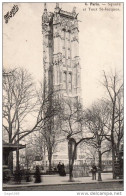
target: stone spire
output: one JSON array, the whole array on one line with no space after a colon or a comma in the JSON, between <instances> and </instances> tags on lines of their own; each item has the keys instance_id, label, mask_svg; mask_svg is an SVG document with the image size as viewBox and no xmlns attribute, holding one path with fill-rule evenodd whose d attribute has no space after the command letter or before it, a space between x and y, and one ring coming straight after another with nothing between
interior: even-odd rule
<instances>
[{"instance_id":1,"label":"stone spire","mask_svg":"<svg viewBox=\"0 0 126 196\"><path fill-rule=\"evenodd\" d=\"M72 13L76 13L76 7L73 7L73 9Z\"/></svg>"},{"instance_id":2,"label":"stone spire","mask_svg":"<svg viewBox=\"0 0 126 196\"><path fill-rule=\"evenodd\" d=\"M56 3L55 12L57 12L58 13L60 9L59 7L59 3Z\"/></svg>"},{"instance_id":3,"label":"stone spire","mask_svg":"<svg viewBox=\"0 0 126 196\"><path fill-rule=\"evenodd\" d=\"M48 15L46 3L44 3L44 10L42 18L43 23L48 23L49 21L49 16Z\"/></svg>"},{"instance_id":4,"label":"stone spire","mask_svg":"<svg viewBox=\"0 0 126 196\"><path fill-rule=\"evenodd\" d=\"M56 9L59 8L59 3L56 3Z\"/></svg>"},{"instance_id":5,"label":"stone spire","mask_svg":"<svg viewBox=\"0 0 126 196\"><path fill-rule=\"evenodd\" d=\"M47 12L46 2L45 4L44 2L44 12Z\"/></svg>"}]
</instances>

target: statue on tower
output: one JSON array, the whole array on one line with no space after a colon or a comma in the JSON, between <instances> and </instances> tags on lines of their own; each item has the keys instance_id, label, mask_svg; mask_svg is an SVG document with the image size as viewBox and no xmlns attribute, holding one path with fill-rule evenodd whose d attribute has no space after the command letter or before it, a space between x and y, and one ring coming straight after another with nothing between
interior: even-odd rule
<instances>
[{"instance_id":1,"label":"statue on tower","mask_svg":"<svg viewBox=\"0 0 126 196\"><path fill-rule=\"evenodd\" d=\"M75 14L76 14L76 7L73 7L73 9L72 13Z\"/></svg>"},{"instance_id":2,"label":"statue on tower","mask_svg":"<svg viewBox=\"0 0 126 196\"><path fill-rule=\"evenodd\" d=\"M60 11L59 4L60 3L56 3L55 12L59 12Z\"/></svg>"},{"instance_id":3,"label":"statue on tower","mask_svg":"<svg viewBox=\"0 0 126 196\"><path fill-rule=\"evenodd\" d=\"M44 3L44 13L46 11L47 13L46 3Z\"/></svg>"},{"instance_id":4,"label":"statue on tower","mask_svg":"<svg viewBox=\"0 0 126 196\"><path fill-rule=\"evenodd\" d=\"M44 10L42 18L43 23L48 23L49 22L49 18L47 10L46 3L44 3Z\"/></svg>"},{"instance_id":5,"label":"statue on tower","mask_svg":"<svg viewBox=\"0 0 126 196\"><path fill-rule=\"evenodd\" d=\"M72 14L74 18L77 18L78 14L76 12L76 7L73 7Z\"/></svg>"},{"instance_id":6,"label":"statue on tower","mask_svg":"<svg viewBox=\"0 0 126 196\"><path fill-rule=\"evenodd\" d=\"M59 8L59 3L56 3L56 8Z\"/></svg>"}]
</instances>

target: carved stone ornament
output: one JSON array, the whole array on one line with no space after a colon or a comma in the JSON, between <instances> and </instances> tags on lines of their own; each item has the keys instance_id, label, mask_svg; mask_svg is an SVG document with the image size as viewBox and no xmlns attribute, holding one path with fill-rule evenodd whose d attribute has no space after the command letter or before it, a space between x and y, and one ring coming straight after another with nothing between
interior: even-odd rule
<instances>
[{"instance_id":1,"label":"carved stone ornament","mask_svg":"<svg viewBox=\"0 0 126 196\"><path fill-rule=\"evenodd\" d=\"M78 43L78 37L76 36L74 36L72 40L73 41L77 41Z\"/></svg>"},{"instance_id":2,"label":"carved stone ornament","mask_svg":"<svg viewBox=\"0 0 126 196\"><path fill-rule=\"evenodd\" d=\"M65 21L67 20L62 20L62 24L61 22L62 28L66 29L67 22Z\"/></svg>"},{"instance_id":3,"label":"carved stone ornament","mask_svg":"<svg viewBox=\"0 0 126 196\"><path fill-rule=\"evenodd\" d=\"M47 48L48 47L48 43L44 41L43 40L43 45Z\"/></svg>"},{"instance_id":4,"label":"carved stone ornament","mask_svg":"<svg viewBox=\"0 0 126 196\"><path fill-rule=\"evenodd\" d=\"M43 58L44 62L46 62L47 56L45 54Z\"/></svg>"},{"instance_id":5,"label":"carved stone ornament","mask_svg":"<svg viewBox=\"0 0 126 196\"><path fill-rule=\"evenodd\" d=\"M49 32L50 30L50 28L48 24L43 24L42 27L44 32Z\"/></svg>"},{"instance_id":6,"label":"carved stone ornament","mask_svg":"<svg viewBox=\"0 0 126 196\"><path fill-rule=\"evenodd\" d=\"M42 18L43 23L48 23L49 21L49 19L48 12L44 12Z\"/></svg>"},{"instance_id":7,"label":"carved stone ornament","mask_svg":"<svg viewBox=\"0 0 126 196\"><path fill-rule=\"evenodd\" d=\"M57 24L61 22L61 19L59 14L56 14L54 15L53 24Z\"/></svg>"},{"instance_id":8,"label":"carved stone ornament","mask_svg":"<svg viewBox=\"0 0 126 196\"><path fill-rule=\"evenodd\" d=\"M53 36L55 39L55 37L59 37L60 36L59 32L55 32Z\"/></svg>"},{"instance_id":9,"label":"carved stone ornament","mask_svg":"<svg viewBox=\"0 0 126 196\"><path fill-rule=\"evenodd\" d=\"M61 23L62 27L62 29L66 29L64 30L69 31L71 30L72 22L69 20L67 20L63 19Z\"/></svg>"},{"instance_id":10,"label":"carved stone ornament","mask_svg":"<svg viewBox=\"0 0 126 196\"><path fill-rule=\"evenodd\" d=\"M52 43L49 43L49 48L53 47L52 46Z\"/></svg>"},{"instance_id":11,"label":"carved stone ornament","mask_svg":"<svg viewBox=\"0 0 126 196\"><path fill-rule=\"evenodd\" d=\"M78 21L76 20L74 20L74 27L77 28L78 28Z\"/></svg>"}]
</instances>

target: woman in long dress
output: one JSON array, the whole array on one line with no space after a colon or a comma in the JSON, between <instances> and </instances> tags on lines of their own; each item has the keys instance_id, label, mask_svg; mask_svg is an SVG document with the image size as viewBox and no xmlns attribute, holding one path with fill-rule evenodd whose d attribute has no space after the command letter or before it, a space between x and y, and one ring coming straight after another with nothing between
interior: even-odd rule
<instances>
[{"instance_id":1,"label":"woman in long dress","mask_svg":"<svg viewBox=\"0 0 126 196\"><path fill-rule=\"evenodd\" d=\"M35 179L35 183L40 183L41 181L41 176L39 168L39 166L36 166L36 170L34 175Z\"/></svg>"},{"instance_id":2,"label":"woman in long dress","mask_svg":"<svg viewBox=\"0 0 126 196\"><path fill-rule=\"evenodd\" d=\"M61 174L59 175L63 176L66 176L65 167L63 163L61 166Z\"/></svg>"}]
</instances>

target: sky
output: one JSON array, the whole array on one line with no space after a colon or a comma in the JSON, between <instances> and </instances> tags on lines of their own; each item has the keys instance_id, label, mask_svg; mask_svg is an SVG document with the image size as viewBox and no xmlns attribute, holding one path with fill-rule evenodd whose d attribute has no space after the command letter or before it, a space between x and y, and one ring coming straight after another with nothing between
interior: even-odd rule
<instances>
[{"instance_id":1,"label":"sky","mask_svg":"<svg viewBox=\"0 0 126 196\"><path fill-rule=\"evenodd\" d=\"M123 4L117 5L112 5L107 3L104 5L101 4L97 5L93 5L82 3L59 3L59 5L63 10L68 11L72 11L73 7L76 7L76 12L78 13L79 27L79 50L81 69L81 88L82 92L81 94L84 106L89 106L95 101L100 98L104 96L104 91L102 86L100 82L103 80L103 69L108 73L116 71L115 70L121 74L123 73ZM12 9L14 4L18 5L19 9L17 13L9 20L7 24L5 23L4 16L3 19L3 66L11 68L20 66L21 67L25 67L33 75L35 82L43 80L43 44L42 25L42 16L44 7L44 3L3 3L3 16L8 12ZM47 3L47 7L48 11L53 12L55 7L55 3Z\"/></svg>"}]
</instances>

